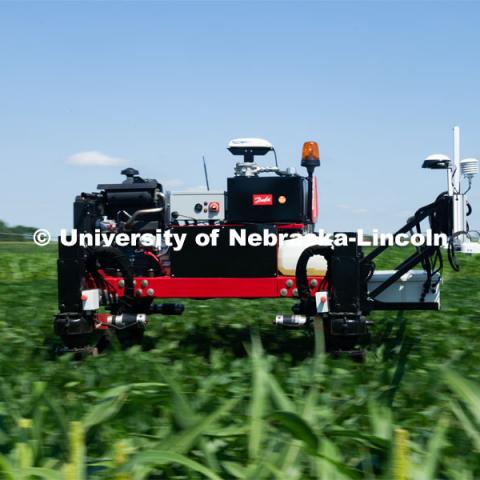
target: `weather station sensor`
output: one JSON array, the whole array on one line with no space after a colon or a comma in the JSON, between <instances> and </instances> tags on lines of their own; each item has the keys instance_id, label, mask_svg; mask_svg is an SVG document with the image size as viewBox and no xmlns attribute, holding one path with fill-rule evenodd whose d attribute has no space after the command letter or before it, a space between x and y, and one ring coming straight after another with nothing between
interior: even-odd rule
<instances>
[{"instance_id":1,"label":"weather station sensor","mask_svg":"<svg viewBox=\"0 0 480 480\"><path fill-rule=\"evenodd\" d=\"M452 205L451 210L451 220L452 229L450 240L452 248L463 253L472 254L480 253L480 244L477 240L472 242L472 234L466 217L471 213L471 208L466 198L466 194L470 191L473 177L479 172L479 163L477 159L473 158L467 158L460 160L460 128L456 125L453 129L453 161L447 155L438 153L427 156L422 164L422 168L426 168L434 170L447 170L447 180L448 196ZM468 183L468 187L462 190L462 176Z\"/></svg>"},{"instance_id":2,"label":"weather station sensor","mask_svg":"<svg viewBox=\"0 0 480 480\"><path fill-rule=\"evenodd\" d=\"M479 163L478 159L474 158L467 158L460 161L461 172L462 174L465 178L470 179L479 172Z\"/></svg>"}]
</instances>

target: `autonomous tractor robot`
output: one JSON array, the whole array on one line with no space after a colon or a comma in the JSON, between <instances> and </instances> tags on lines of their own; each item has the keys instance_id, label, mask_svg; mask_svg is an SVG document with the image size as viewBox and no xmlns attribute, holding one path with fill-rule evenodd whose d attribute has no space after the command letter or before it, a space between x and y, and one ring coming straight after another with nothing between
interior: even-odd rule
<instances>
[{"instance_id":1,"label":"autonomous tractor robot","mask_svg":"<svg viewBox=\"0 0 480 480\"><path fill-rule=\"evenodd\" d=\"M231 140L228 151L238 158L232 177L228 178L226 191L168 192L157 180L142 178L134 168L123 169L124 182L98 185L98 192L77 195L74 204L74 239L72 234L59 244L58 273L58 294L59 312L54 319L54 330L64 343L61 351L77 354L96 351L102 340L112 330L134 341L140 341L150 314L181 315L184 309L182 303L166 303L166 299L238 298L242 299L295 298L290 315L273 315L273 324L286 328L310 328L314 322L322 324L327 352L352 354L361 352L368 338L368 315L374 310L439 310L443 257L447 258L454 269L459 269L455 256L458 252L480 253L480 243L473 241L466 218L472 210L465 195L478 168L478 160L469 158L460 161L459 129L455 126L453 161L445 155L431 155L424 161L423 168L447 170L447 189L431 203L419 208L396 235L426 235L425 224L430 234L445 235L447 245L422 245L407 251L407 258L393 269L380 271L375 268L375 259L390 246L382 245L364 252L355 232L334 232L344 242L326 241L317 231L317 187L315 169L320 166L319 148L315 142L305 142L300 163L307 173L300 176L293 167L283 170L278 167L274 148L268 141L252 138ZM275 154L275 166L263 167L256 160L270 152ZM100 238L100 244L88 245L79 241L80 235ZM468 181L468 187L462 192L461 178ZM138 242L119 242L126 239L141 238Z\"/></svg>"}]
</instances>

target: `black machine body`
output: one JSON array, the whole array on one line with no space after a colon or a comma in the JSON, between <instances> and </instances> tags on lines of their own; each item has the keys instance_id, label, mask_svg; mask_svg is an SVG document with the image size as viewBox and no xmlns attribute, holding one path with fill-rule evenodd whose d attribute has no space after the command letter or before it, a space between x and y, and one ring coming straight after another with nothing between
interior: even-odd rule
<instances>
[{"instance_id":1,"label":"black machine body","mask_svg":"<svg viewBox=\"0 0 480 480\"><path fill-rule=\"evenodd\" d=\"M182 240L181 248L175 248L163 239L157 243L120 246L103 243L93 246L59 244L58 275L59 314L54 319L54 330L62 339L67 350L90 349L94 339L111 330L121 332L121 337L141 338L148 314L181 315L183 306L175 303L154 303L155 299L178 298L298 298L291 317L276 316L275 324L289 328L307 328L315 318L323 322L327 350L352 353L368 340L368 314L374 310L438 310L443 251L438 247L420 247L392 271L378 272L373 260L388 247L377 247L365 255L354 232L343 232L349 240L345 245L321 244L314 232L317 212L314 170L321 164L316 142L305 142L301 165L307 169L307 176L298 175L294 169L279 169L275 153L275 167L264 167L256 163L255 158L275 151L270 143L260 139L236 139L229 143L229 152L244 158L235 165L234 176L227 179L227 191L167 192L157 180L143 178L131 167L122 171L126 178L122 183L98 184L98 191L77 196L74 203L74 227L78 232L92 235L100 233L116 240L121 234L155 234L169 232ZM426 221L433 232L445 234L449 239L455 239L453 196L445 192L432 203L421 208L397 233L421 232L421 223ZM300 236L298 244L240 245L230 243L231 234L240 232L260 236L265 233L280 238L282 234ZM218 230L215 245L198 246L197 235L207 236L214 230ZM449 261L454 262L454 249L448 248ZM415 275L410 273L417 264L423 269ZM408 283L410 294L400 293Z\"/></svg>"}]
</instances>

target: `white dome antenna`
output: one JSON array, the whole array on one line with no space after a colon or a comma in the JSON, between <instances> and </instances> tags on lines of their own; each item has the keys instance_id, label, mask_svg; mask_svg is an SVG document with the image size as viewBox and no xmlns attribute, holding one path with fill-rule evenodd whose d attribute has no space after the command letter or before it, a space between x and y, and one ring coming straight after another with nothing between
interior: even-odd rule
<instances>
[{"instance_id":1,"label":"white dome antenna","mask_svg":"<svg viewBox=\"0 0 480 480\"><path fill-rule=\"evenodd\" d=\"M445 169L449 168L451 162L450 158L446 155L438 153L432 154L426 157L422 165L422 168L437 169Z\"/></svg>"},{"instance_id":2,"label":"white dome antenna","mask_svg":"<svg viewBox=\"0 0 480 480\"><path fill-rule=\"evenodd\" d=\"M237 138L239 139L234 139L229 142L228 149L233 155L242 155L244 158L244 162L254 163L254 155L264 155L270 151L274 150L273 145L268 141L264 139L258 138Z\"/></svg>"}]
</instances>

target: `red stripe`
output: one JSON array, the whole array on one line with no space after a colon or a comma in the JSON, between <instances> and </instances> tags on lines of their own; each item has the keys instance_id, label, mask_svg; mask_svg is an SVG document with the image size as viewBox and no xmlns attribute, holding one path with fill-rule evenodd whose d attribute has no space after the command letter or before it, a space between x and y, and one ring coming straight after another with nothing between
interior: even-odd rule
<instances>
[{"instance_id":1,"label":"red stripe","mask_svg":"<svg viewBox=\"0 0 480 480\"><path fill-rule=\"evenodd\" d=\"M163 277L137 277L135 290L141 289L141 297L147 297L147 289L154 289L153 298L265 298L292 297L295 286L295 277L287 277L283 276L263 278L178 278L165 276ZM105 277L115 288L119 296L123 296L123 288L118 287L119 277ZM309 281L315 279L319 283L324 277L309 277ZM148 285L141 288L142 281L146 281ZM291 286L287 287L287 280L292 282ZM281 294L282 289L286 289L286 295ZM312 288L312 293L317 289Z\"/></svg>"}]
</instances>

